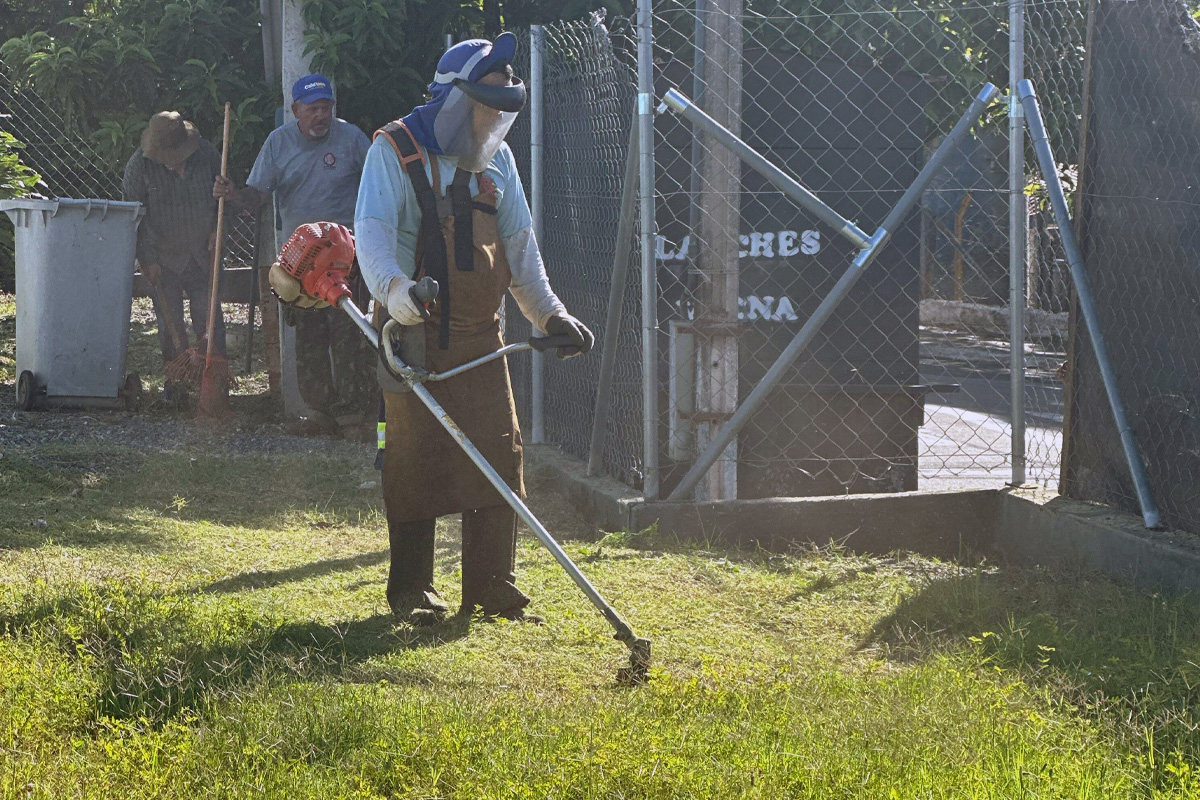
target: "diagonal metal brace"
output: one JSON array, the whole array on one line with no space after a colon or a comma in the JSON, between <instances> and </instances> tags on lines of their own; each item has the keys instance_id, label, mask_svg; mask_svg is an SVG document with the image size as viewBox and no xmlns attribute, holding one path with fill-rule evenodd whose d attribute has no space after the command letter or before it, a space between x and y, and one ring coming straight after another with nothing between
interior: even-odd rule
<instances>
[{"instance_id":1,"label":"diagonal metal brace","mask_svg":"<svg viewBox=\"0 0 1200 800\"><path fill-rule=\"evenodd\" d=\"M1084 266L1081 249L1079 245L1033 86L1029 79L1018 82L1017 94L1025 112L1025 118L1060 233L1079 305L1088 333L1134 485L1146 529L1155 529L1161 525L1160 513L1151 493L1145 466L1123 403L1105 338L1101 329L1095 299Z\"/></svg>"}]
</instances>

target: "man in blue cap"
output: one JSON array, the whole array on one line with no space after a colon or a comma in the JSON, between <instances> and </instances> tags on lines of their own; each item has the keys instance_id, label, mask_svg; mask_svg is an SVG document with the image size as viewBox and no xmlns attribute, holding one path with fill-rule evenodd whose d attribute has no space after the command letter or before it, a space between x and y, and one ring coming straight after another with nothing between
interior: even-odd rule
<instances>
[{"instance_id":1,"label":"man in blue cap","mask_svg":"<svg viewBox=\"0 0 1200 800\"><path fill-rule=\"evenodd\" d=\"M563 357L587 352L594 340L590 331L567 312L548 283L514 157L503 138L525 102L525 87L511 72L516 37L506 32L493 42L478 39L458 43L440 58L428 102L380 130L367 155L356 210L356 241L362 272L381 309L406 327L400 349L409 363L438 373L495 351L503 345L498 315L506 293L511 292L524 314L540 331L569 336L576 346L560 353ZM398 385L385 388L386 422L383 480L392 556L386 595L393 612L417 625L441 621L448 610L433 585L435 523L438 516L462 513L462 613L471 614L478 605L486 615L525 620L529 599L515 585L516 515L413 393ZM506 362L502 358L426 387L512 488L523 495L521 439ZM415 305L409 289L425 274L437 279L440 291L437 303L427 312Z\"/></svg>"},{"instance_id":2,"label":"man in blue cap","mask_svg":"<svg viewBox=\"0 0 1200 800\"><path fill-rule=\"evenodd\" d=\"M244 188L239 191L228 179L217 177L212 193L244 208L259 209L274 193L286 240L301 224L322 221L336 222L352 228L359 181L369 141L361 129L334 116L335 101L330 81L323 75L310 73L293 83L291 109L297 121L274 130L261 148ZM377 395L372 351L349 318L338 310L324 307L285 315L296 327L297 376L302 399L318 415L305 427L312 432L341 432L349 438L360 438L372 431ZM368 297L360 278L355 289L355 301L361 305Z\"/></svg>"}]
</instances>

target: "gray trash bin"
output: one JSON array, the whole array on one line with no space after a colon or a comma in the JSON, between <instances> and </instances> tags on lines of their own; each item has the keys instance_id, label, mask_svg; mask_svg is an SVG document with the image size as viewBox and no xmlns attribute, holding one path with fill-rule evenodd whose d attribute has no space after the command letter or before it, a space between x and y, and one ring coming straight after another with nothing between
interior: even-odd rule
<instances>
[{"instance_id":1,"label":"gray trash bin","mask_svg":"<svg viewBox=\"0 0 1200 800\"><path fill-rule=\"evenodd\" d=\"M64 199L49 200L21 199L0 201L0 209L10 217L15 228L17 401L26 411L40 405L100 406L118 407L133 402L140 393L140 380L124 374L130 324L137 226L145 211L139 203L102 200Z\"/></svg>"}]
</instances>

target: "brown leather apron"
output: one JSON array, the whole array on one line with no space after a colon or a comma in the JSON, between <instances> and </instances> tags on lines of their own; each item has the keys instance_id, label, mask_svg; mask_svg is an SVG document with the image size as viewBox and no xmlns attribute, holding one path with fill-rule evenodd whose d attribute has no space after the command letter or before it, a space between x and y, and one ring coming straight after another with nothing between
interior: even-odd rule
<instances>
[{"instance_id":1,"label":"brown leather apron","mask_svg":"<svg viewBox=\"0 0 1200 800\"><path fill-rule=\"evenodd\" d=\"M504 500L414 393L385 392L386 438L383 467L384 496L390 523L413 521L503 504ZM498 313L512 277L497 228L497 216L478 207L496 208L496 196L482 193L472 197L473 264L462 270L456 259L454 215L443 217L441 226L446 245L450 295L453 299L448 348L439 349L440 309L435 305L425 324L425 370L440 373L503 347ZM444 381L423 384L512 489L523 497L522 443L506 360L501 358ZM441 182L435 156L430 161L435 190L440 196ZM418 241L416 260L420 279L423 251Z\"/></svg>"}]
</instances>

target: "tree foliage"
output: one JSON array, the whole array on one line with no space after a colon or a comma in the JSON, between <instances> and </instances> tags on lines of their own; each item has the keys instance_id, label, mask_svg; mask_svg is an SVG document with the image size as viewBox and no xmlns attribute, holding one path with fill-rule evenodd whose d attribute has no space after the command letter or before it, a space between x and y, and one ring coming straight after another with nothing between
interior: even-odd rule
<instances>
[{"instance_id":1,"label":"tree foliage","mask_svg":"<svg viewBox=\"0 0 1200 800\"><path fill-rule=\"evenodd\" d=\"M305 53L310 56L313 69L331 78L337 87L338 114L369 132L421 103L444 45L443 32L457 10L453 4L428 0L306 0L303 11L305 22Z\"/></svg>"},{"instance_id":2,"label":"tree foliage","mask_svg":"<svg viewBox=\"0 0 1200 800\"><path fill-rule=\"evenodd\" d=\"M256 0L110 0L88 4L81 15L69 17L52 26L54 32L34 30L8 40L0 49L0 55L13 74L16 89L26 85L55 106L65 120L66 134L90 139L111 167L119 168L137 146L150 114L172 108L195 122L206 137L219 143L224 101L231 101L234 107L231 161L244 168L270 128L281 91L264 83L261 38Z\"/></svg>"},{"instance_id":3,"label":"tree foliage","mask_svg":"<svg viewBox=\"0 0 1200 800\"><path fill-rule=\"evenodd\" d=\"M338 88L338 114L369 132L423 102L437 62L445 47L445 34L451 33L456 40L475 37L494 38L501 30L518 30L536 24L580 18L594 9L606 8L613 13L631 13L634 0L468 0L457 4L430 0L305 0L305 52L311 57L313 68L333 79Z\"/></svg>"},{"instance_id":4,"label":"tree foliage","mask_svg":"<svg viewBox=\"0 0 1200 800\"><path fill-rule=\"evenodd\" d=\"M39 184L40 176L20 160L20 152L25 146L7 132L0 131L0 199L8 199L25 196Z\"/></svg>"},{"instance_id":5,"label":"tree foliage","mask_svg":"<svg viewBox=\"0 0 1200 800\"><path fill-rule=\"evenodd\" d=\"M89 139L111 168L118 170L135 148L151 114L173 108L195 122L209 140L219 140L224 101L234 103L231 170L244 175L273 124L275 110L284 100L280 86L264 78L259 6L255 0L0 0L0 33L11 36L0 50L17 88L29 87L54 106L65 120L66 134ZM422 102L447 32L454 31L457 38L486 35L484 0L306 0L303 10L306 27L304 43L315 69L329 75L338 86L339 115L369 131ZM633 0L490 0L505 30L580 16L599 6L628 14Z\"/></svg>"}]
</instances>

